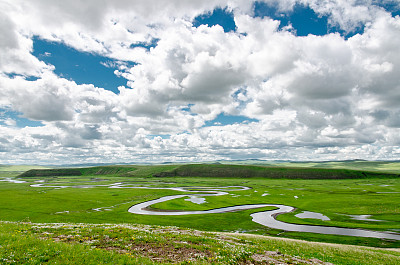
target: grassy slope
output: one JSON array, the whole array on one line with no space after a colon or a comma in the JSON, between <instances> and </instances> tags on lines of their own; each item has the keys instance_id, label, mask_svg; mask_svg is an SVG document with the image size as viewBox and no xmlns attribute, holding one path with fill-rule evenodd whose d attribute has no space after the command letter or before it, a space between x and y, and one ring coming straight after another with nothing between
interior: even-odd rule
<instances>
[{"instance_id":1,"label":"grassy slope","mask_svg":"<svg viewBox=\"0 0 400 265\"><path fill-rule=\"evenodd\" d=\"M395 178L400 176L398 174L394 174L378 172L374 172L361 170L336 169L314 168L290 167L267 167L261 166L239 165L202 164L193 164L191 165L183 165L167 172L162 172L154 175L161 177L169 176L194 177L239 178L274 178L297 179L356 179L379 178Z\"/></svg>"},{"instance_id":2,"label":"grassy slope","mask_svg":"<svg viewBox=\"0 0 400 265\"><path fill-rule=\"evenodd\" d=\"M149 259L129 256L106 250L93 248L84 244L75 244L55 243L52 239L47 239L45 235L37 233L32 230L31 225L25 224L0 223L0 264L94 264L153 264Z\"/></svg>"},{"instance_id":3,"label":"grassy slope","mask_svg":"<svg viewBox=\"0 0 400 265\"><path fill-rule=\"evenodd\" d=\"M40 264L44 263L55 264L151 264L155 263L206 264L259 264L283 262L294 264L306 264L306 262L330 262L336 264L400 264L400 251L354 246L317 243L253 235L221 233L210 233L169 227L134 225L108 225L56 224L4 223L0 223L0 262L7 264Z\"/></svg>"},{"instance_id":4,"label":"grassy slope","mask_svg":"<svg viewBox=\"0 0 400 265\"><path fill-rule=\"evenodd\" d=\"M145 177L160 172L167 170L173 170L178 166L171 165L163 166L165 165L157 166L159 165L151 166L103 166L83 168L68 168L46 169L31 169L24 172L17 177L22 178L38 177L59 176L99 176L103 175L126 176Z\"/></svg>"}]
</instances>

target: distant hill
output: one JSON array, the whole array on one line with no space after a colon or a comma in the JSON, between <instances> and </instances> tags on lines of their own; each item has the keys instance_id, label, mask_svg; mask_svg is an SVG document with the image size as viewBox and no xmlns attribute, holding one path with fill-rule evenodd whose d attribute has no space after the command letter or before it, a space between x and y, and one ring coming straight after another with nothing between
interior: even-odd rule
<instances>
[{"instance_id":1,"label":"distant hill","mask_svg":"<svg viewBox=\"0 0 400 265\"><path fill-rule=\"evenodd\" d=\"M161 177L171 177L175 176L186 177L216 177L249 178L275 178L298 179L352 179L375 178L396 178L400 175L395 174L375 172L355 170L341 169L306 168L298 167L273 167L261 166L210 164L192 164L190 165L182 165L170 171L157 173L152 176Z\"/></svg>"},{"instance_id":2,"label":"distant hill","mask_svg":"<svg viewBox=\"0 0 400 265\"><path fill-rule=\"evenodd\" d=\"M19 177L33 177L54 176L70 176L93 175L103 175L126 174L137 169L131 166L102 166L100 167L78 168L68 168L46 169L32 169L25 172L19 175Z\"/></svg>"},{"instance_id":3,"label":"distant hill","mask_svg":"<svg viewBox=\"0 0 400 265\"><path fill-rule=\"evenodd\" d=\"M143 177L147 176L164 177L198 177L237 178L267 178L276 179L280 178L289 179L355 179L378 178L398 178L400 175L395 173L380 172L365 170L357 170L338 168L324 168L303 166L295 167L291 164L288 166L280 166L276 165L272 166L254 165L236 165L215 163L213 164L194 164L172 165L130 166L119 165L113 166L104 166L81 168L32 169L22 173L19 177L63 176L78 176L105 175L134 176Z\"/></svg>"}]
</instances>

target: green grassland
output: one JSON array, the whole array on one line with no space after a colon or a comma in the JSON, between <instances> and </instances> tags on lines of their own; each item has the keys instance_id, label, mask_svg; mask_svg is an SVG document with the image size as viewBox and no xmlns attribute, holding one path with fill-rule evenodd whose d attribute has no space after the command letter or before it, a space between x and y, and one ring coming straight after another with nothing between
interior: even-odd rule
<instances>
[{"instance_id":1,"label":"green grassland","mask_svg":"<svg viewBox=\"0 0 400 265\"><path fill-rule=\"evenodd\" d=\"M261 163L261 164L270 166L287 167L296 167L317 168L330 168L343 169L362 170L382 172L391 173L395 173L400 174L400 162L396 161L392 162L388 161L360 161L354 160L356 161L341 161L335 162L331 161L325 162L290 162L268 163Z\"/></svg>"},{"instance_id":2,"label":"green grassland","mask_svg":"<svg viewBox=\"0 0 400 265\"><path fill-rule=\"evenodd\" d=\"M392 240L294 232L287 232L266 227L253 222L250 213L272 209L272 207L217 214L205 214L193 216L153 216L132 214L127 211L129 207L135 204L169 195L187 194L187 192L161 189L110 189L107 185L118 182L126 184L153 187L199 187L247 186L252 189L239 191L229 191L229 195L204 197L207 203L195 204L182 198L153 205L153 208L167 210L203 210L245 204L284 204L297 208L294 212L277 216L278 220L292 223L357 228L380 231L400 232L400 179L397 170L378 171L378 169L360 170L336 168L324 168L289 167L244 165L198 165L118 166L43 170L39 169L30 170L23 174L6 172L0 173L0 179L13 177L27 182L21 183L0 182L0 220L18 223L1 223L2 231L26 231L22 234L18 233L14 235L17 242L15 248L23 248L25 242L37 242L28 244L43 246L42 253L47 247L56 251L47 255L52 262L58 262L55 253L64 253L68 247L81 261L84 252L94 248L75 240L59 241L46 237L42 241L38 239L31 227L34 223L103 224L128 224L158 226L175 226L184 229L195 229L204 231L235 232L275 237L271 238L245 236L251 253L240 257L227 253L214 262L224 264L229 260L236 265L241 258L258 265L256 259L266 251L278 250L289 258L299 256L303 259L317 258L323 261L340 264L399 264L399 253L387 250L370 249L363 247L334 245L332 252L326 249L329 245L286 240L287 238L375 247L392 248L400 248L400 242ZM134 264L149 264L158 260L146 256L130 259L111 247L95 247L94 253L109 263ZM222 256L210 246L201 259L163 260L163 262L196 262L206 264L212 261L206 258ZM294 216L304 211L317 212L329 217L331 221L324 221L316 219L301 219ZM42 180L47 185L105 185L85 188L30 187L31 184L40 184ZM364 262L362 256L364 252L371 256L371 260L377 259L383 252L387 254L387 262ZM369 215L382 222L360 221L354 220L348 215ZM0 246L11 240L4 232L0 236ZM126 249L121 252L136 254ZM36 257L32 264L40 263ZM33 224L24 224L20 222L32 222ZM0 247L0 253L7 251ZM351 257L347 251L354 251ZM211 241L206 244L216 245ZM71 264L75 263L70 256Z\"/></svg>"},{"instance_id":3,"label":"green grassland","mask_svg":"<svg viewBox=\"0 0 400 265\"><path fill-rule=\"evenodd\" d=\"M42 224L0 222L0 264L178 264L323 264L327 262L335 264L398 264L400 260L400 252L395 250L366 247L311 242L245 234L215 233L173 227L124 224L115 225L103 224Z\"/></svg>"}]
</instances>

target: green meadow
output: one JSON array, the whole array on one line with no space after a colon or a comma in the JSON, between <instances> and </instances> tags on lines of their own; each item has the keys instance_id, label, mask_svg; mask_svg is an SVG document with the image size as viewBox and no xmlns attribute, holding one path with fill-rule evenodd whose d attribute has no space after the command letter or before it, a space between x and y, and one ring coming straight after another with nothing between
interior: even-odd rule
<instances>
[{"instance_id":1,"label":"green meadow","mask_svg":"<svg viewBox=\"0 0 400 265\"><path fill-rule=\"evenodd\" d=\"M388 264L399 264L400 258L400 252L392 249L385 249L337 244L330 244L248 234L214 233L168 226L155 226L131 224L84 224L66 223L50 224L18 223L0 222L0 264L7 264Z\"/></svg>"},{"instance_id":2,"label":"green meadow","mask_svg":"<svg viewBox=\"0 0 400 265\"><path fill-rule=\"evenodd\" d=\"M0 174L0 180L18 180L24 183L0 182L0 216L2 231L0 235L0 254L3 258L3 263L7 264L14 260L16 264L39 264L43 262L59 263L64 259L89 263L93 255L101 257L104 263L127 264L151 264L155 262L175 263L222 264L236 264L241 263L266 264L267 257L296 264L305 264L312 259L339 264L400 264L400 252L391 249L400 248L400 241L395 240L284 231L263 226L252 221L251 213L273 209L273 207L214 214L171 216L156 216L132 214L127 211L133 205L171 195L189 194L186 192L164 188L185 187L202 190L194 187L220 188L227 186L246 186L248 190L225 189L229 193L221 196L204 196L205 202L201 204L194 203L185 197L152 205L153 210L203 210L248 204L281 204L296 207L293 212L276 216L278 220L290 223L355 228L400 233L400 185L398 165L386 165L384 171L381 164L362 170L351 164L348 168L340 166L328 168L325 164L321 168L311 164L278 166L198 164L194 165L121 166L61 169L47 169L35 167L25 172L30 167L9 167ZM318 213L330 218L326 221L308 218L303 219L295 216L305 211ZM32 260L24 260L22 252L27 248L32 254ZM150 248L161 257L144 255L144 250ZM121 183L127 187L143 187L139 188L109 188L114 183ZM355 220L355 215L368 215L368 220ZM160 251L160 245L166 241L170 249ZM174 248L181 257L168 258ZM164 232L138 236L154 229ZM10 247L18 258L11 258ZM66 255L67 248L75 257ZM233 250L241 245L241 252ZM177 234L174 230L187 232ZM217 239L224 236L232 239ZM65 225L53 225L60 222ZM233 244L228 248L224 244Z\"/></svg>"},{"instance_id":3,"label":"green meadow","mask_svg":"<svg viewBox=\"0 0 400 265\"><path fill-rule=\"evenodd\" d=\"M303 162L281 163L277 164L280 166L305 167L310 168L308 167L319 168L340 168L345 169L362 170L382 172L392 173L399 174L400 172L400 162L376 161L343 161L339 162Z\"/></svg>"}]
</instances>

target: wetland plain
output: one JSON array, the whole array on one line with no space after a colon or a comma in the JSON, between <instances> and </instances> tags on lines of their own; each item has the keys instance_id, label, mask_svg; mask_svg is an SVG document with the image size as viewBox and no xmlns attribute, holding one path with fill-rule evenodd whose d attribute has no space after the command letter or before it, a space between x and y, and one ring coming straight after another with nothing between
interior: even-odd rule
<instances>
[{"instance_id":1,"label":"wetland plain","mask_svg":"<svg viewBox=\"0 0 400 265\"><path fill-rule=\"evenodd\" d=\"M116 166L70 169L33 170L23 173L3 172L0 184L0 220L10 222L49 223L112 224L128 224L158 226L168 226L212 232L248 234L322 242L385 248L398 248L400 244L400 204L400 181L396 172L344 171L340 169L316 169L285 167L244 166L230 165L205 165L120 166ZM290 177L291 172L295 172L294 177ZM328 178L324 179L324 172Z\"/></svg>"}]
</instances>

